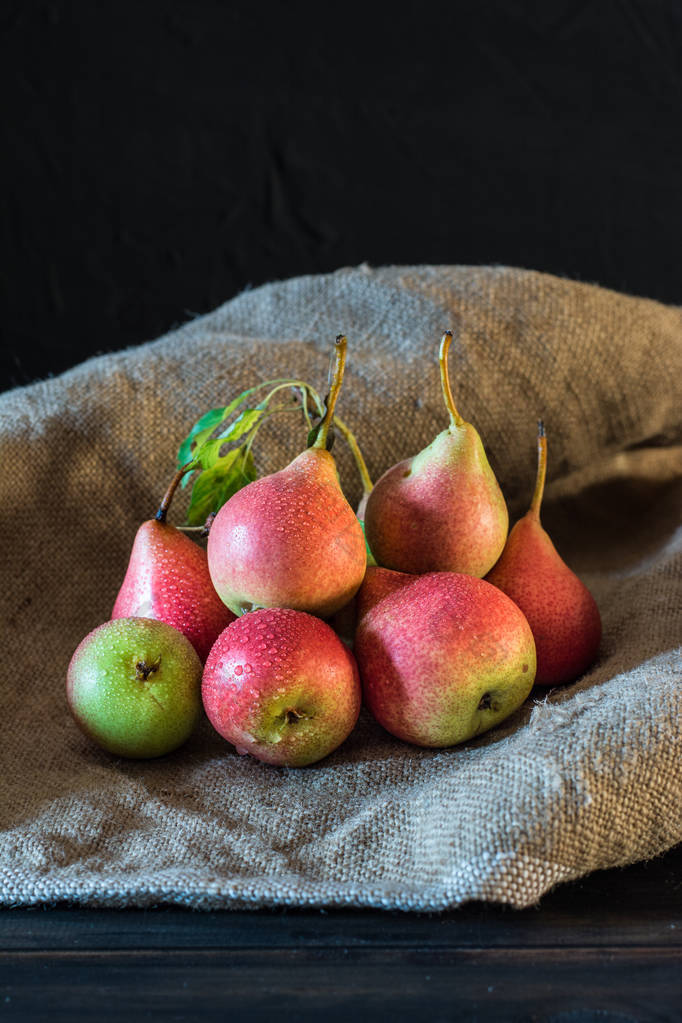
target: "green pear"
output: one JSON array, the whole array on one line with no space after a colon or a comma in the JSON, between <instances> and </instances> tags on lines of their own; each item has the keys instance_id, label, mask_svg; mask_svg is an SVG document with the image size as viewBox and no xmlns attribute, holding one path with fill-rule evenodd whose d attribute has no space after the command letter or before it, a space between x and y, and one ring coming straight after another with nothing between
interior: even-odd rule
<instances>
[{"instance_id":1,"label":"green pear","mask_svg":"<svg viewBox=\"0 0 682 1023\"><path fill-rule=\"evenodd\" d=\"M379 479L368 498L365 516L365 528L369 546L379 565L393 570L415 574L437 571L449 571L483 577L497 561L505 544L508 528L508 514L504 498L488 460L478 432L460 416L454 404L448 376L447 357L452 335L449 331L443 335L440 348L441 379L445 403L450 415L450 424L422 452L393 466Z\"/></svg>"},{"instance_id":2,"label":"green pear","mask_svg":"<svg viewBox=\"0 0 682 1023\"><path fill-rule=\"evenodd\" d=\"M67 700L74 719L83 732L102 748L119 756L135 758L154 758L170 752L186 741L200 718L202 664L193 646L183 634L165 622L139 617L113 619L98 627L82 640L71 659L67 674Z\"/></svg>"}]
</instances>

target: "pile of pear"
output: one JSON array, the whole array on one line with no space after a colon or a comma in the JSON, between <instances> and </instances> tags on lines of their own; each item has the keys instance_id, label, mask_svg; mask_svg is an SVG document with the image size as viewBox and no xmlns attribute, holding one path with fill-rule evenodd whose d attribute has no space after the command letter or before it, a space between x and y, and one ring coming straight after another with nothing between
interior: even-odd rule
<instances>
[{"instance_id":1,"label":"pile of pear","mask_svg":"<svg viewBox=\"0 0 682 1023\"><path fill-rule=\"evenodd\" d=\"M364 526L344 496L328 441L345 368L346 338L336 339L334 370L324 416L311 445L282 470L248 484L221 506L210 527L206 551L165 520L171 490L154 518L139 528L128 568L109 622L126 621L125 638L116 637L118 670L112 667L106 624L89 635L74 654L67 677L68 701L77 724L103 748L122 756L159 756L179 746L195 726L199 701L215 729L239 752L275 765L293 767L315 763L338 748L352 733L363 703L385 730L400 740L428 748L452 747L488 731L520 708L535 685L551 686L578 678L598 655L602 622L592 594L562 560L539 519L547 464L547 438L539 423L537 479L529 509L508 535L508 509L476 428L461 418L453 399L447 368L452 335L448 330L441 339L439 353L441 385L449 423L424 450L388 469L363 500ZM162 744L164 701L154 696L154 674L160 677L166 633L149 649L150 621L169 626L191 650L183 655L192 668L193 703L183 731L174 720L168 749ZM143 728L127 746L131 699L140 699L153 737L146 751ZM116 722L116 687L129 717Z\"/></svg>"}]
</instances>

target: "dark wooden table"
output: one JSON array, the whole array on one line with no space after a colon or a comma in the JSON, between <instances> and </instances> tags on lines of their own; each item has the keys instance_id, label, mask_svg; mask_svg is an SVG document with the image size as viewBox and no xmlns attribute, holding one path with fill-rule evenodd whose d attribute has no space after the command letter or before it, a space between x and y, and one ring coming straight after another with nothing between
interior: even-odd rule
<instances>
[{"instance_id":1,"label":"dark wooden table","mask_svg":"<svg viewBox=\"0 0 682 1023\"><path fill-rule=\"evenodd\" d=\"M172 908L145 910L83 910L65 907L3 910L0 914L0 1019L28 1021L199 1021L336 1020L407 1021L541 1021L547 1023L618 1023L682 1020L682 845L660 859L620 870L596 873L584 880L559 887L536 908L522 911L476 903L445 914L422 915L368 911L274 911L201 913Z\"/></svg>"}]
</instances>

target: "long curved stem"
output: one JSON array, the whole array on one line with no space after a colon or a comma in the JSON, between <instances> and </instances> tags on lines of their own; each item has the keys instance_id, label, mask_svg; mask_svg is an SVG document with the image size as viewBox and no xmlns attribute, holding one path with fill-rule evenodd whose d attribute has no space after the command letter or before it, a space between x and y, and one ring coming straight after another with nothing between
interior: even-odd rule
<instances>
[{"instance_id":1,"label":"long curved stem","mask_svg":"<svg viewBox=\"0 0 682 1023\"><path fill-rule=\"evenodd\" d=\"M465 423L455 406L450 385L447 357L452 339L452 332L448 330L442 336L440 344L439 357L441 380L442 387L445 404L449 412L452 426L460 427Z\"/></svg>"},{"instance_id":2,"label":"long curved stem","mask_svg":"<svg viewBox=\"0 0 682 1023\"><path fill-rule=\"evenodd\" d=\"M345 365L347 341L345 335L338 335L335 340L334 358L332 379L326 405L326 411L315 440L311 447L326 450L327 437L332 421L335 406L342 384Z\"/></svg>"},{"instance_id":3,"label":"long curved stem","mask_svg":"<svg viewBox=\"0 0 682 1023\"><path fill-rule=\"evenodd\" d=\"M347 443L350 449L354 459L362 482L363 490L363 496L368 496L374 487L363 456L356 439L353 433L350 429L338 416L334 416L333 423L337 426Z\"/></svg>"},{"instance_id":4,"label":"long curved stem","mask_svg":"<svg viewBox=\"0 0 682 1023\"><path fill-rule=\"evenodd\" d=\"M194 461L190 461L178 470L168 488L155 515L155 519L162 523L166 523L167 512L176 490L185 474L197 467Z\"/></svg>"},{"instance_id":5,"label":"long curved stem","mask_svg":"<svg viewBox=\"0 0 682 1023\"><path fill-rule=\"evenodd\" d=\"M547 462L547 441L543 419L539 419L538 424L537 447L538 461L535 487L529 510L529 514L533 516L539 521L540 515L540 508L543 496L545 483Z\"/></svg>"}]
</instances>

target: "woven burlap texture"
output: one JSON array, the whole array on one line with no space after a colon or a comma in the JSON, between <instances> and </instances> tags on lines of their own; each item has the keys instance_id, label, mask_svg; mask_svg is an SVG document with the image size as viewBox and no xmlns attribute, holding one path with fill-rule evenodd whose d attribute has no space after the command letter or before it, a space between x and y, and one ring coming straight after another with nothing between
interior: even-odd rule
<instances>
[{"instance_id":1,"label":"woven burlap texture","mask_svg":"<svg viewBox=\"0 0 682 1023\"><path fill-rule=\"evenodd\" d=\"M16 905L69 900L83 905L138 906L167 902L202 908L275 906L365 906L434 911L477 898L526 907L558 882L654 856L682 840L681 633L682 311L535 272L503 268L433 267L372 269L366 266L266 286L246 293L152 344L90 361L63 375L0 397L2 556L2 823L0 877L2 903ZM342 330L349 338L347 373L338 413L355 429L373 476L426 445L446 424L437 365L438 340L447 326L454 330L450 372L459 409L479 429L514 517L526 510L535 475L535 418L544 415L551 453L543 520L564 556L593 590L602 611L605 632L597 664L572 686L534 692L519 713L492 732L458 748L430 752L395 741L364 712L354 733L334 755L307 770L276 769L237 754L204 722L187 747L152 763L116 759L92 746L75 727L65 702L64 681L69 658L82 636L109 617L138 524L152 515L172 475L177 445L197 417L260 379L297 375L324 387L333 337ZM284 466L306 443L300 420L285 416L263 430L258 458L261 473ZM347 496L355 502L361 490L351 460L338 442L338 465ZM171 510L170 521L182 522L184 493Z\"/></svg>"}]
</instances>

